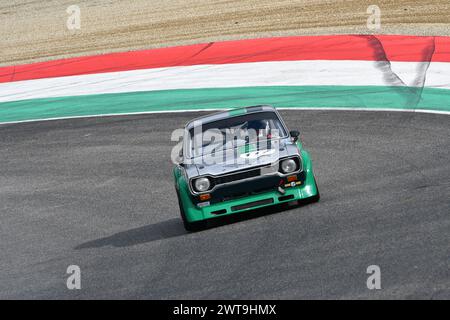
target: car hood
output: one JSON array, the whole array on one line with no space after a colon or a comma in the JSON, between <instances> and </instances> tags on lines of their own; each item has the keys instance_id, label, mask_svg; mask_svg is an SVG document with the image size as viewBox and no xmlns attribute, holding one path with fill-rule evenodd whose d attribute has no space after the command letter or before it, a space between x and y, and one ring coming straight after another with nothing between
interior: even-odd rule
<instances>
[{"instance_id":1,"label":"car hood","mask_svg":"<svg viewBox=\"0 0 450 320\"><path fill-rule=\"evenodd\" d=\"M190 161L191 163L185 164L186 168L186 172L189 178L205 175L220 175L253 167L264 166L268 166L277 162L281 158L294 155L300 155L297 146L288 139L284 139L279 142L278 148L273 148L265 150L257 150L246 152L242 150L239 152L238 148L229 149L213 157L209 155L195 158Z\"/></svg>"}]
</instances>

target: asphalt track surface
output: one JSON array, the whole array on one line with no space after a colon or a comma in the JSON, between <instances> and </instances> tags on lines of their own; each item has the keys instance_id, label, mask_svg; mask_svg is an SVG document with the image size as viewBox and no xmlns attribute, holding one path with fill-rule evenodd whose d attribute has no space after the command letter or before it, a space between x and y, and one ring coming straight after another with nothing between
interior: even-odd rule
<instances>
[{"instance_id":1,"label":"asphalt track surface","mask_svg":"<svg viewBox=\"0 0 450 320\"><path fill-rule=\"evenodd\" d=\"M304 146L310 151L322 197L319 203L284 210L278 209L252 212L221 221L207 230L196 233L186 233L179 218L171 172L170 153L174 143L170 141L171 132L199 113L168 114L65 120L0 126L0 211L0 299L48 298L52 299L111 298L191 299L242 298L292 299L313 298L414 298L433 299L450 298L450 160L450 117L441 115L391 112L347 111L282 111L288 126L300 130ZM68 265L81 266L82 290L69 291L66 287ZM368 265L380 265L383 289L370 291L366 286Z\"/></svg>"}]
</instances>

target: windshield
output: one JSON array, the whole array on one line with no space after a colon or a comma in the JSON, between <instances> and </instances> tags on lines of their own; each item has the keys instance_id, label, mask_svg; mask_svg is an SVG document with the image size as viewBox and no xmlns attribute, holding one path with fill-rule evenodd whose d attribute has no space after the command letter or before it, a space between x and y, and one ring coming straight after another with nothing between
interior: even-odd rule
<instances>
[{"instance_id":1,"label":"windshield","mask_svg":"<svg viewBox=\"0 0 450 320\"><path fill-rule=\"evenodd\" d=\"M267 148L267 142L271 140L287 137L287 133L276 113L272 112L262 112L233 117L212 122L197 126L189 130L188 151L188 157L191 158L219 152L228 149L239 147L247 147L247 150L257 150Z\"/></svg>"}]
</instances>

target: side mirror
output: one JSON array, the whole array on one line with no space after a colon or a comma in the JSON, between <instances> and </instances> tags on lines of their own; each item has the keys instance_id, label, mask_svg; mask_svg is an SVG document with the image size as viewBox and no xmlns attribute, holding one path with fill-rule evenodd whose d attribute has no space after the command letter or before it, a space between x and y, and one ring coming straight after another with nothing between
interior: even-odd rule
<instances>
[{"instance_id":1,"label":"side mirror","mask_svg":"<svg viewBox=\"0 0 450 320\"><path fill-rule=\"evenodd\" d=\"M296 142L298 140L300 133L298 130L292 130L291 132L290 130L290 135L293 140L293 142Z\"/></svg>"},{"instance_id":2,"label":"side mirror","mask_svg":"<svg viewBox=\"0 0 450 320\"><path fill-rule=\"evenodd\" d=\"M177 164L181 165L182 167L183 163L183 151L184 150L180 149L178 156L176 159Z\"/></svg>"}]
</instances>

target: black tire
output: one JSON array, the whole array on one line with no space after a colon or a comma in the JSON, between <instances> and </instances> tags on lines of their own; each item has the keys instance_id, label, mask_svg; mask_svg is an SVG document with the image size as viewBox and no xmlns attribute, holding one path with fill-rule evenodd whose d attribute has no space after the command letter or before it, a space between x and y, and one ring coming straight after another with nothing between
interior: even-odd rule
<instances>
[{"instance_id":1,"label":"black tire","mask_svg":"<svg viewBox=\"0 0 450 320\"><path fill-rule=\"evenodd\" d=\"M183 223L185 229L190 232L195 232L203 230L206 226L206 225L205 221L202 221L190 222L187 220L183 206L181 202L180 196L178 190L177 191L177 195L180 213Z\"/></svg>"}]
</instances>

